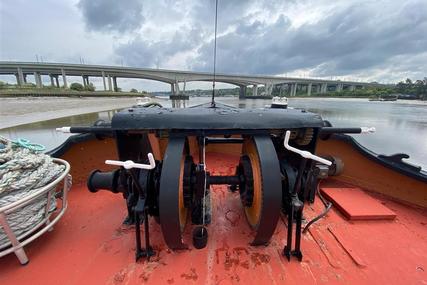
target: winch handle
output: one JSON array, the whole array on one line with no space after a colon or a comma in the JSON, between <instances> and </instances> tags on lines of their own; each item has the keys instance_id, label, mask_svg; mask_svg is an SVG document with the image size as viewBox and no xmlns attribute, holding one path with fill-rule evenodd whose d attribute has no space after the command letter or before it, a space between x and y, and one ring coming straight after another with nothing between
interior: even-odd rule
<instances>
[{"instance_id":1,"label":"winch handle","mask_svg":"<svg viewBox=\"0 0 427 285\"><path fill-rule=\"evenodd\" d=\"M105 164L112 165L121 166L125 168L126 169L138 168L141 169L148 169L146 170L154 169L156 165L156 163L152 153L148 153L149 164L144 164L136 163L131 160L123 161L111 160L107 160L106 159Z\"/></svg>"},{"instance_id":2,"label":"winch handle","mask_svg":"<svg viewBox=\"0 0 427 285\"><path fill-rule=\"evenodd\" d=\"M298 149L289 145L289 141L291 132L289 130L285 132L284 147L290 151L298 154L305 158L314 160L321 163L329 166L332 165L332 162L323 158L320 157L313 154L308 151Z\"/></svg>"}]
</instances>

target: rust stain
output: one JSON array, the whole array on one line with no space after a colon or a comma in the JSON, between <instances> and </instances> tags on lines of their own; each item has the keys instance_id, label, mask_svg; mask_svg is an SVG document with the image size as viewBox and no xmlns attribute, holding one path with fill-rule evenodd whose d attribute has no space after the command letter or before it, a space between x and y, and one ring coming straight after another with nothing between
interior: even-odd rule
<instances>
[{"instance_id":1,"label":"rust stain","mask_svg":"<svg viewBox=\"0 0 427 285\"><path fill-rule=\"evenodd\" d=\"M215 249L216 262L218 265L220 261L219 254L220 256L220 252L224 251L227 252L229 248L229 247L225 239L223 241L223 246L219 248Z\"/></svg>"},{"instance_id":2,"label":"rust stain","mask_svg":"<svg viewBox=\"0 0 427 285\"><path fill-rule=\"evenodd\" d=\"M170 278L172 279L167 279L167 283L169 284L173 284L174 282L174 278Z\"/></svg>"},{"instance_id":3,"label":"rust stain","mask_svg":"<svg viewBox=\"0 0 427 285\"><path fill-rule=\"evenodd\" d=\"M236 252L239 256L241 252L243 252L247 255L249 255L249 252L247 248L245 247L237 247L233 248L233 251Z\"/></svg>"},{"instance_id":4,"label":"rust stain","mask_svg":"<svg viewBox=\"0 0 427 285\"><path fill-rule=\"evenodd\" d=\"M231 257L231 256L228 250L227 251L225 255L224 267L226 271L230 270L233 266L238 266L240 262L239 259L240 258L235 258Z\"/></svg>"},{"instance_id":5,"label":"rust stain","mask_svg":"<svg viewBox=\"0 0 427 285\"><path fill-rule=\"evenodd\" d=\"M269 263L271 258L270 255L266 254L256 253L252 253L251 256L251 260L255 265L256 266L263 264Z\"/></svg>"},{"instance_id":6,"label":"rust stain","mask_svg":"<svg viewBox=\"0 0 427 285\"><path fill-rule=\"evenodd\" d=\"M125 280L126 276L126 270L122 270L118 272L114 275L114 276L113 280L114 284L119 284L123 282Z\"/></svg>"},{"instance_id":7,"label":"rust stain","mask_svg":"<svg viewBox=\"0 0 427 285\"><path fill-rule=\"evenodd\" d=\"M216 254L217 264L221 263L220 258L220 253L224 251L224 261L222 262L226 271L230 271L240 265L242 267L246 269L250 269L250 260L248 259L249 253L248 248L244 247L234 247L231 251L226 244L221 248L216 249ZM269 261L269 256L265 257L261 255L256 257L256 259L261 265L267 258Z\"/></svg>"},{"instance_id":8,"label":"rust stain","mask_svg":"<svg viewBox=\"0 0 427 285\"><path fill-rule=\"evenodd\" d=\"M236 274L232 276L229 278L233 281L235 281L240 282L240 278L239 275Z\"/></svg>"},{"instance_id":9,"label":"rust stain","mask_svg":"<svg viewBox=\"0 0 427 285\"><path fill-rule=\"evenodd\" d=\"M191 280L196 281L198 278L198 274L197 276L196 269L194 268L190 268L190 273L185 273L181 274L181 278L185 278L187 280Z\"/></svg>"},{"instance_id":10,"label":"rust stain","mask_svg":"<svg viewBox=\"0 0 427 285\"><path fill-rule=\"evenodd\" d=\"M245 262L240 263L240 267L241 266L246 269L249 269L249 261L245 261Z\"/></svg>"},{"instance_id":11,"label":"rust stain","mask_svg":"<svg viewBox=\"0 0 427 285\"><path fill-rule=\"evenodd\" d=\"M141 279L144 283L148 282L150 276L151 275L144 272L139 275L139 279Z\"/></svg>"}]
</instances>

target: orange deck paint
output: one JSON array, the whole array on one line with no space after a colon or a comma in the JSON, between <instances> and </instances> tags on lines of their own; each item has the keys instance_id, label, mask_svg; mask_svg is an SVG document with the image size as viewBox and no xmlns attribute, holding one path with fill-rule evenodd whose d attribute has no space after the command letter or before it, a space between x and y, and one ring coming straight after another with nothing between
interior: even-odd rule
<instances>
[{"instance_id":1,"label":"orange deck paint","mask_svg":"<svg viewBox=\"0 0 427 285\"><path fill-rule=\"evenodd\" d=\"M75 184L69 194L69 210L51 233L47 233L25 248L31 263L22 267L13 254L0 259L0 285L17 284L188 284L427 284L427 214L425 210L400 204L379 196L378 201L397 214L395 220L349 221L334 207L324 219L313 225L302 239L303 261L299 262L293 258L290 263L281 255L286 238L286 218L282 218L269 246L253 247L248 244L252 239L252 232L246 220L238 193L230 193L226 186L219 185L211 187L213 203L212 224L208 226L209 238L207 247L197 251L191 244L191 233L193 226L189 224L185 229L184 240L189 246L189 250L171 251L166 247L158 224L151 217L150 222L151 240L157 254L149 260L134 261L134 227L124 227L122 222L126 214L125 202L120 194L116 195L109 192L89 193L84 184ZM207 154L207 167L212 174L232 175L239 156ZM314 204L305 206L304 214L307 220L319 214L324 208L318 198ZM344 187L336 183L333 187Z\"/></svg>"},{"instance_id":2,"label":"orange deck paint","mask_svg":"<svg viewBox=\"0 0 427 285\"><path fill-rule=\"evenodd\" d=\"M350 187L342 188L335 188L321 187L321 193L337 207L344 215L344 216L350 220L374 220L387 219L391 220L395 218L396 214L388 208L380 203L378 200L370 196L359 188Z\"/></svg>"}]
</instances>

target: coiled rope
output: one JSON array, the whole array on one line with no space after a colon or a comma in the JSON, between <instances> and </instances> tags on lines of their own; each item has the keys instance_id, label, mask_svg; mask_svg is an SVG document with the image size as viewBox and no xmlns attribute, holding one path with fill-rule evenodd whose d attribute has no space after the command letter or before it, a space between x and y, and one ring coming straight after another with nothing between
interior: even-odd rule
<instances>
[{"instance_id":1,"label":"coiled rope","mask_svg":"<svg viewBox=\"0 0 427 285\"><path fill-rule=\"evenodd\" d=\"M40 152L46 148L39 144L33 144L29 141L24 139L20 139L13 141L0 136L0 208L20 200L29 195L33 194L41 187L45 186L59 176L64 171L65 166L54 163L51 157ZM48 194L56 187L52 187L46 194L33 200L31 203L12 212L7 215L7 220L12 230L17 237L37 226L44 219L48 198ZM8 239L4 231L0 229L0 248L9 243ZM55 211L56 207L56 200L55 195L51 195L51 199L49 212Z\"/></svg>"}]
</instances>

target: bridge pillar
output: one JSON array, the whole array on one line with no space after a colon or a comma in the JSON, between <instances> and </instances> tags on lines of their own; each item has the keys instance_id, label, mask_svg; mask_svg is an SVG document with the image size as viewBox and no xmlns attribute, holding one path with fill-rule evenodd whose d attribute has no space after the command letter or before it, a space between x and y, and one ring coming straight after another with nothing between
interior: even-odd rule
<instances>
[{"instance_id":1,"label":"bridge pillar","mask_svg":"<svg viewBox=\"0 0 427 285\"><path fill-rule=\"evenodd\" d=\"M110 75L108 73L107 77L108 83L108 90L111 91L112 91L112 80Z\"/></svg>"},{"instance_id":2,"label":"bridge pillar","mask_svg":"<svg viewBox=\"0 0 427 285\"><path fill-rule=\"evenodd\" d=\"M318 93L318 85L316 84L312 84L312 91L311 89L312 93Z\"/></svg>"},{"instance_id":3,"label":"bridge pillar","mask_svg":"<svg viewBox=\"0 0 427 285\"><path fill-rule=\"evenodd\" d=\"M265 95L267 96L271 96L273 88L273 84L271 83L266 83L265 86Z\"/></svg>"},{"instance_id":4,"label":"bridge pillar","mask_svg":"<svg viewBox=\"0 0 427 285\"><path fill-rule=\"evenodd\" d=\"M177 82L173 83L173 95L180 95L179 83L176 81Z\"/></svg>"},{"instance_id":5,"label":"bridge pillar","mask_svg":"<svg viewBox=\"0 0 427 285\"><path fill-rule=\"evenodd\" d=\"M340 92L341 91L343 90L343 84L342 83L338 83L337 86L336 91Z\"/></svg>"},{"instance_id":6,"label":"bridge pillar","mask_svg":"<svg viewBox=\"0 0 427 285\"><path fill-rule=\"evenodd\" d=\"M21 86L25 83L26 83L25 77L24 75L21 67L18 67L17 70L18 74L17 72L17 83L20 87Z\"/></svg>"},{"instance_id":7,"label":"bridge pillar","mask_svg":"<svg viewBox=\"0 0 427 285\"><path fill-rule=\"evenodd\" d=\"M310 96L311 96L312 88L312 83L309 83L307 86L307 95Z\"/></svg>"},{"instance_id":8,"label":"bridge pillar","mask_svg":"<svg viewBox=\"0 0 427 285\"><path fill-rule=\"evenodd\" d=\"M291 86L290 95L291 97L296 96L297 84L298 83L292 83Z\"/></svg>"},{"instance_id":9,"label":"bridge pillar","mask_svg":"<svg viewBox=\"0 0 427 285\"><path fill-rule=\"evenodd\" d=\"M103 71L101 72L103 81L104 91L107 91L107 87L106 83L105 72Z\"/></svg>"},{"instance_id":10,"label":"bridge pillar","mask_svg":"<svg viewBox=\"0 0 427 285\"><path fill-rule=\"evenodd\" d=\"M324 94L327 93L327 83L322 83L321 85L321 89L320 93Z\"/></svg>"},{"instance_id":11,"label":"bridge pillar","mask_svg":"<svg viewBox=\"0 0 427 285\"><path fill-rule=\"evenodd\" d=\"M284 88L284 84L280 84L279 91L279 97L282 97L283 96Z\"/></svg>"},{"instance_id":12,"label":"bridge pillar","mask_svg":"<svg viewBox=\"0 0 427 285\"><path fill-rule=\"evenodd\" d=\"M174 83L169 84L171 85L171 95L175 95Z\"/></svg>"},{"instance_id":13,"label":"bridge pillar","mask_svg":"<svg viewBox=\"0 0 427 285\"><path fill-rule=\"evenodd\" d=\"M119 91L117 83L117 77L114 76L112 77L113 81L113 90L114 92L118 92Z\"/></svg>"},{"instance_id":14,"label":"bridge pillar","mask_svg":"<svg viewBox=\"0 0 427 285\"><path fill-rule=\"evenodd\" d=\"M59 78L58 77L60 76L56 75L53 77L55 78L56 86L58 89L60 87L59 82Z\"/></svg>"},{"instance_id":15,"label":"bridge pillar","mask_svg":"<svg viewBox=\"0 0 427 285\"><path fill-rule=\"evenodd\" d=\"M255 84L253 86L252 92L252 96L257 96L258 94L258 86L259 85Z\"/></svg>"},{"instance_id":16,"label":"bridge pillar","mask_svg":"<svg viewBox=\"0 0 427 285\"><path fill-rule=\"evenodd\" d=\"M55 87L54 78L55 77L51 74L49 74L50 79L51 83L51 86L54 87Z\"/></svg>"},{"instance_id":17,"label":"bridge pillar","mask_svg":"<svg viewBox=\"0 0 427 285\"><path fill-rule=\"evenodd\" d=\"M67 88L67 83L66 74L64 69L61 69L62 76L63 82L64 89L65 88Z\"/></svg>"},{"instance_id":18,"label":"bridge pillar","mask_svg":"<svg viewBox=\"0 0 427 285\"><path fill-rule=\"evenodd\" d=\"M349 91L354 91L355 89L355 85L350 85L349 87Z\"/></svg>"},{"instance_id":19,"label":"bridge pillar","mask_svg":"<svg viewBox=\"0 0 427 285\"><path fill-rule=\"evenodd\" d=\"M84 87L87 87L88 83L87 84L88 79L87 81L87 76L83 75L82 74L82 78Z\"/></svg>"},{"instance_id":20,"label":"bridge pillar","mask_svg":"<svg viewBox=\"0 0 427 285\"><path fill-rule=\"evenodd\" d=\"M35 81L37 89L38 88L42 88L42 85L41 76L39 72L34 72Z\"/></svg>"},{"instance_id":21,"label":"bridge pillar","mask_svg":"<svg viewBox=\"0 0 427 285\"><path fill-rule=\"evenodd\" d=\"M245 86L240 86L239 94L239 98L242 99L244 99L246 96L246 91L247 87Z\"/></svg>"}]
</instances>

